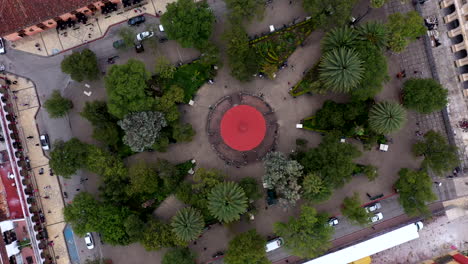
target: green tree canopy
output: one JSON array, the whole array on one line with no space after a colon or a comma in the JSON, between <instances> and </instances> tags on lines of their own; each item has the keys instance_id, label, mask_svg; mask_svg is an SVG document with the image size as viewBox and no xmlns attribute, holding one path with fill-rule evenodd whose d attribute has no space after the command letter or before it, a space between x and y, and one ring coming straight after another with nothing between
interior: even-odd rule
<instances>
[{"instance_id":1,"label":"green tree canopy","mask_svg":"<svg viewBox=\"0 0 468 264\"><path fill-rule=\"evenodd\" d=\"M332 133L325 136L317 148L313 148L306 152L299 160L300 164L304 166L304 170L306 173L315 172L319 174L324 182L334 188L340 187L350 180L353 172L356 166L353 160L361 155L361 153L355 146L348 143L341 143L338 136Z\"/></svg>"},{"instance_id":2,"label":"green tree canopy","mask_svg":"<svg viewBox=\"0 0 468 264\"><path fill-rule=\"evenodd\" d=\"M104 241L111 245L126 245L130 243L130 239L126 232L126 229L124 223L130 213L127 207L118 207L113 205L107 204L101 204L98 213L99 217L97 225L97 230L93 230L101 233Z\"/></svg>"},{"instance_id":3,"label":"green tree canopy","mask_svg":"<svg viewBox=\"0 0 468 264\"><path fill-rule=\"evenodd\" d=\"M415 110L421 113L429 113L443 109L447 104L448 100L447 99L448 91L443 87L438 82L433 79L410 79L405 82L403 88L403 105L407 108Z\"/></svg>"},{"instance_id":4,"label":"green tree canopy","mask_svg":"<svg viewBox=\"0 0 468 264\"><path fill-rule=\"evenodd\" d=\"M335 49L343 48L352 49L356 44L357 39L357 35L354 29L347 26L343 26L341 27L334 28L325 35L322 41L322 52L327 52L331 51Z\"/></svg>"},{"instance_id":5,"label":"green tree canopy","mask_svg":"<svg viewBox=\"0 0 468 264\"><path fill-rule=\"evenodd\" d=\"M167 35L169 39L173 39L177 41L185 48L191 47L202 48L206 43L210 37L213 29L213 25L215 18L211 10L206 2L198 2L196 3L192 0L179 0L176 2L167 4L166 11L161 18L161 22L165 29Z\"/></svg>"},{"instance_id":6,"label":"green tree canopy","mask_svg":"<svg viewBox=\"0 0 468 264\"><path fill-rule=\"evenodd\" d=\"M180 114L177 107L176 103L182 103L184 100L184 90L176 85L172 85L169 89L165 90L163 95L161 97L157 97L156 100L155 110L163 113L167 121L171 123L179 119Z\"/></svg>"},{"instance_id":7,"label":"green tree canopy","mask_svg":"<svg viewBox=\"0 0 468 264\"><path fill-rule=\"evenodd\" d=\"M67 205L64 209L64 218L67 223L71 224L74 232L80 236L84 236L88 232L98 231L97 228L97 223L102 219L99 215L100 203L96 200L93 197L90 193L84 192L79 192L74 198L72 203Z\"/></svg>"},{"instance_id":8,"label":"green tree canopy","mask_svg":"<svg viewBox=\"0 0 468 264\"><path fill-rule=\"evenodd\" d=\"M386 0L371 0L370 2L370 6L373 8L379 8L381 7L385 4Z\"/></svg>"},{"instance_id":9,"label":"green tree canopy","mask_svg":"<svg viewBox=\"0 0 468 264\"><path fill-rule=\"evenodd\" d=\"M327 29L333 26L340 26L345 25L350 22L351 12L354 6L357 2L357 0L304 0L303 5L304 9L317 21L316 23L322 28Z\"/></svg>"},{"instance_id":10,"label":"green tree canopy","mask_svg":"<svg viewBox=\"0 0 468 264\"><path fill-rule=\"evenodd\" d=\"M86 102L85 106L80 114L83 118L87 119L94 127L93 132L93 138L105 144L115 150L117 149L119 144L121 141L120 134L120 130L116 123L117 119L113 115L109 114L106 102L102 101L94 101L90 102Z\"/></svg>"},{"instance_id":11,"label":"green tree canopy","mask_svg":"<svg viewBox=\"0 0 468 264\"><path fill-rule=\"evenodd\" d=\"M340 49L335 49L324 54L319 65L319 73L320 79L327 88L335 92L340 92L344 93L349 92L354 88L358 86L363 76L364 69L363 66L363 61L359 58L359 54L353 49L339 48Z\"/></svg>"},{"instance_id":12,"label":"green tree canopy","mask_svg":"<svg viewBox=\"0 0 468 264\"><path fill-rule=\"evenodd\" d=\"M140 242L146 250L150 251L159 250L163 248L166 248L178 246L186 246L185 242L178 240L174 233L173 233L170 225L155 219L151 219L146 224L144 230L143 235L140 240Z\"/></svg>"},{"instance_id":13,"label":"green tree canopy","mask_svg":"<svg viewBox=\"0 0 468 264\"><path fill-rule=\"evenodd\" d=\"M230 11L230 16L232 20L240 22L244 20L251 21L255 17L259 19L263 17L265 9L265 2L261 0L226 0L225 2L227 7Z\"/></svg>"},{"instance_id":14,"label":"green tree canopy","mask_svg":"<svg viewBox=\"0 0 468 264\"><path fill-rule=\"evenodd\" d=\"M377 133L382 134L387 134L398 131L403 126L406 121L406 112L404 108L400 104L386 101L375 104L369 112L369 125L371 129Z\"/></svg>"},{"instance_id":15,"label":"green tree canopy","mask_svg":"<svg viewBox=\"0 0 468 264\"><path fill-rule=\"evenodd\" d=\"M156 59L155 71L155 75L156 74L160 76L160 78L167 79L172 79L174 75L174 73L176 69L174 65L164 56L161 56Z\"/></svg>"},{"instance_id":16,"label":"green tree canopy","mask_svg":"<svg viewBox=\"0 0 468 264\"><path fill-rule=\"evenodd\" d=\"M247 208L247 198L244 191L237 183L233 182L224 182L218 184L212 188L210 193L208 196L208 208L212 215L222 222L228 223L240 219L240 215L246 212Z\"/></svg>"},{"instance_id":17,"label":"green tree canopy","mask_svg":"<svg viewBox=\"0 0 468 264\"><path fill-rule=\"evenodd\" d=\"M427 132L424 136L424 140L420 141L413 145L413 151L414 155L419 156L424 156L424 160L422 166L431 170L436 174L441 175L445 172L453 170L459 163L457 152L457 148L455 146L448 144L446 139L439 133L432 130Z\"/></svg>"},{"instance_id":18,"label":"green tree canopy","mask_svg":"<svg viewBox=\"0 0 468 264\"><path fill-rule=\"evenodd\" d=\"M331 197L332 193L331 187L318 175L315 173L308 173L304 178L302 184L302 191L301 196L307 200L313 202L321 202L327 200Z\"/></svg>"},{"instance_id":19,"label":"green tree canopy","mask_svg":"<svg viewBox=\"0 0 468 264\"><path fill-rule=\"evenodd\" d=\"M142 112L134 113L126 115L124 119L118 122L118 125L124 130L125 134L123 138L123 142L131 148L135 152L141 152L145 150L145 148L150 148L154 144L156 139L160 136L160 132L162 128L168 126L164 116L161 112L149 112Z\"/></svg>"},{"instance_id":20,"label":"green tree canopy","mask_svg":"<svg viewBox=\"0 0 468 264\"><path fill-rule=\"evenodd\" d=\"M146 71L144 63L138 60L130 59L126 64L120 65L113 65L110 69L105 79L105 83L108 96L108 108L110 113L120 119L132 112L139 112L152 110L154 106L154 98L147 94L147 82L150 76L148 72Z\"/></svg>"},{"instance_id":21,"label":"green tree canopy","mask_svg":"<svg viewBox=\"0 0 468 264\"><path fill-rule=\"evenodd\" d=\"M429 175L424 170L415 171L405 168L404 168L399 171L399 178L395 185L395 187L399 194L399 200L404 209L406 214L410 216L423 215L427 215L430 213L426 203L436 200L437 196L432 192L432 181Z\"/></svg>"},{"instance_id":22,"label":"green tree canopy","mask_svg":"<svg viewBox=\"0 0 468 264\"><path fill-rule=\"evenodd\" d=\"M352 197L346 197L343 201L343 206L341 210L342 214L345 216L352 222L359 225L367 225L370 221L369 216L370 218L370 214L366 211L364 207L360 207L362 202L359 197L359 194L355 192Z\"/></svg>"},{"instance_id":23,"label":"green tree canopy","mask_svg":"<svg viewBox=\"0 0 468 264\"><path fill-rule=\"evenodd\" d=\"M386 26L380 22L372 21L373 22L368 22L361 25L357 28L358 36L359 34L359 39L369 42L382 49L383 48L387 46L388 38L388 30Z\"/></svg>"},{"instance_id":24,"label":"green tree canopy","mask_svg":"<svg viewBox=\"0 0 468 264\"><path fill-rule=\"evenodd\" d=\"M178 142L190 142L195 134L195 132L192 128L192 125L189 123L177 123L172 126L173 131L172 136L173 140L174 139Z\"/></svg>"},{"instance_id":25,"label":"green tree canopy","mask_svg":"<svg viewBox=\"0 0 468 264\"><path fill-rule=\"evenodd\" d=\"M136 33L132 28L128 27L121 27L118 32L119 36L123 39L125 45L120 48L123 48L131 47L134 45Z\"/></svg>"},{"instance_id":26,"label":"green tree canopy","mask_svg":"<svg viewBox=\"0 0 468 264\"><path fill-rule=\"evenodd\" d=\"M262 196L257 182L255 178L249 177L245 177L240 180L239 184L244 191L248 199L251 203L261 198Z\"/></svg>"},{"instance_id":27,"label":"green tree canopy","mask_svg":"<svg viewBox=\"0 0 468 264\"><path fill-rule=\"evenodd\" d=\"M84 49L83 51L79 52L74 52L70 55L65 57L61 64L61 68L64 73L70 74L71 79L80 82L84 80L94 80L98 78L99 70L97 62L97 57L92 51L88 49Z\"/></svg>"},{"instance_id":28,"label":"green tree canopy","mask_svg":"<svg viewBox=\"0 0 468 264\"><path fill-rule=\"evenodd\" d=\"M295 206L296 201L300 199L300 195L299 191L301 187L298 183L298 179L302 177L302 166L296 160L289 160L280 152L268 152L264 159L265 174L263 180L265 186L270 189L274 189L280 195L280 203L284 206Z\"/></svg>"},{"instance_id":29,"label":"green tree canopy","mask_svg":"<svg viewBox=\"0 0 468 264\"><path fill-rule=\"evenodd\" d=\"M197 239L203 231L204 225L205 225L203 217L198 210L191 207L187 207L178 211L176 215L172 218L171 223L172 229L175 234L179 240L188 242Z\"/></svg>"},{"instance_id":30,"label":"green tree canopy","mask_svg":"<svg viewBox=\"0 0 468 264\"><path fill-rule=\"evenodd\" d=\"M131 214L125 219L123 224L125 228L125 230L128 236L129 236L130 242L135 242L139 241L139 240L143 234L144 230L143 229L145 224L137 215L133 214Z\"/></svg>"},{"instance_id":31,"label":"green tree canopy","mask_svg":"<svg viewBox=\"0 0 468 264\"><path fill-rule=\"evenodd\" d=\"M393 51L398 52L402 51L407 45L409 41L412 41L426 33L426 27L425 29L423 18L415 11L411 11L405 14L398 13L394 13L388 16L388 20L387 27L389 31L389 46Z\"/></svg>"},{"instance_id":32,"label":"green tree canopy","mask_svg":"<svg viewBox=\"0 0 468 264\"><path fill-rule=\"evenodd\" d=\"M181 264L196 264L195 257L193 253L191 252L189 248L184 247L184 248L179 247L177 248L173 248L167 251L164 256L162 260L162 264L176 264L174 263Z\"/></svg>"},{"instance_id":33,"label":"green tree canopy","mask_svg":"<svg viewBox=\"0 0 468 264\"><path fill-rule=\"evenodd\" d=\"M288 223L280 223L282 222L275 223L274 228L276 234L284 239L284 247L294 255L304 258L314 258L326 252L329 248L333 232L333 228L328 225L328 216L325 214L317 213L313 207L305 206L301 206L301 212L298 218L291 217Z\"/></svg>"},{"instance_id":34,"label":"green tree canopy","mask_svg":"<svg viewBox=\"0 0 468 264\"><path fill-rule=\"evenodd\" d=\"M68 178L72 175L79 169L85 166L86 162L88 146L75 138L73 138L66 142L60 140L55 142L52 150L50 154L51 157L49 163L50 166L55 173L63 177Z\"/></svg>"},{"instance_id":35,"label":"green tree canopy","mask_svg":"<svg viewBox=\"0 0 468 264\"><path fill-rule=\"evenodd\" d=\"M129 195L137 194L152 194L160 190L160 184L161 186L160 180L154 168L153 168L148 164L143 161L140 161L131 165L128 171L129 171L130 186L126 189Z\"/></svg>"},{"instance_id":36,"label":"green tree canopy","mask_svg":"<svg viewBox=\"0 0 468 264\"><path fill-rule=\"evenodd\" d=\"M227 264L245 264L249 263L256 264L267 264L271 263L267 258L265 248L266 244L266 240L257 233L256 230L249 230L249 231L239 234L230 241L224 260Z\"/></svg>"},{"instance_id":37,"label":"green tree canopy","mask_svg":"<svg viewBox=\"0 0 468 264\"><path fill-rule=\"evenodd\" d=\"M73 104L72 101L61 96L60 91L56 90L55 89L52 93L50 98L45 101L44 106L48 113L51 118L59 118L65 116L68 112L69 110L73 108Z\"/></svg>"}]
</instances>

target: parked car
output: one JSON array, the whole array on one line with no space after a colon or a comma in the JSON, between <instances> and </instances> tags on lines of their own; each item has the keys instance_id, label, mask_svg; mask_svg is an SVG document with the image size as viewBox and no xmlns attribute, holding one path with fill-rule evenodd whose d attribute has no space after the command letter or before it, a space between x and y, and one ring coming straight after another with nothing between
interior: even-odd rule
<instances>
[{"instance_id":1,"label":"parked car","mask_svg":"<svg viewBox=\"0 0 468 264\"><path fill-rule=\"evenodd\" d=\"M144 41L142 40L150 38L154 36L154 32L150 31L144 31L146 32L142 32L136 35L138 36L136 37L138 41Z\"/></svg>"},{"instance_id":2,"label":"parked car","mask_svg":"<svg viewBox=\"0 0 468 264\"><path fill-rule=\"evenodd\" d=\"M377 203L372 204L365 207L366 211L369 213L369 212L373 212L378 210L381 209L381 205L378 201Z\"/></svg>"},{"instance_id":3,"label":"parked car","mask_svg":"<svg viewBox=\"0 0 468 264\"><path fill-rule=\"evenodd\" d=\"M266 245L266 252L269 252L277 249L281 247L284 243L283 239L280 237L275 239L274 239L267 242Z\"/></svg>"},{"instance_id":4,"label":"parked car","mask_svg":"<svg viewBox=\"0 0 468 264\"><path fill-rule=\"evenodd\" d=\"M144 48L141 42L137 42L139 43L135 43L135 49L137 53L141 53L144 52Z\"/></svg>"},{"instance_id":5,"label":"parked car","mask_svg":"<svg viewBox=\"0 0 468 264\"><path fill-rule=\"evenodd\" d=\"M337 218L336 217L332 217L330 218L329 218L328 222L329 226L334 226L338 225L339 222Z\"/></svg>"},{"instance_id":6,"label":"parked car","mask_svg":"<svg viewBox=\"0 0 468 264\"><path fill-rule=\"evenodd\" d=\"M41 146L43 150L48 150L50 149L49 144L50 146L49 139L49 138L47 134L44 134L40 135L40 140Z\"/></svg>"},{"instance_id":7,"label":"parked car","mask_svg":"<svg viewBox=\"0 0 468 264\"><path fill-rule=\"evenodd\" d=\"M88 249L93 249L94 247L94 241L91 233L86 233L85 237L84 238L86 245Z\"/></svg>"},{"instance_id":8,"label":"parked car","mask_svg":"<svg viewBox=\"0 0 468 264\"><path fill-rule=\"evenodd\" d=\"M273 205L277 203L277 196L275 191L270 189L268 189L267 192L267 198L266 196L267 205Z\"/></svg>"},{"instance_id":9,"label":"parked car","mask_svg":"<svg viewBox=\"0 0 468 264\"><path fill-rule=\"evenodd\" d=\"M0 54L5 54L6 52L5 47L5 43L3 39L4 38L0 38Z\"/></svg>"},{"instance_id":10,"label":"parked car","mask_svg":"<svg viewBox=\"0 0 468 264\"><path fill-rule=\"evenodd\" d=\"M379 213L375 213L372 217L370 217L371 222L373 222L373 223L383 219L383 214L381 212L377 212Z\"/></svg>"},{"instance_id":11,"label":"parked car","mask_svg":"<svg viewBox=\"0 0 468 264\"><path fill-rule=\"evenodd\" d=\"M162 24L158 26L160 31L160 32L164 32L164 28Z\"/></svg>"},{"instance_id":12,"label":"parked car","mask_svg":"<svg viewBox=\"0 0 468 264\"><path fill-rule=\"evenodd\" d=\"M122 39L118 40L113 42L113 47L117 49L124 48L126 45L124 40Z\"/></svg>"},{"instance_id":13,"label":"parked car","mask_svg":"<svg viewBox=\"0 0 468 264\"><path fill-rule=\"evenodd\" d=\"M138 26L140 24L145 22L145 17L142 15L138 16L137 16L129 19L128 21L128 25L131 26Z\"/></svg>"}]
</instances>

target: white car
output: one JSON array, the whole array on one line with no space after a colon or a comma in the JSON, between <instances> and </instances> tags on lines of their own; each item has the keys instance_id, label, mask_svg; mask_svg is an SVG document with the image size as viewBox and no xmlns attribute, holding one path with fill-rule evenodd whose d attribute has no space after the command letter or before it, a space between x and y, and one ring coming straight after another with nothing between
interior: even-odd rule
<instances>
[{"instance_id":1,"label":"white car","mask_svg":"<svg viewBox=\"0 0 468 264\"><path fill-rule=\"evenodd\" d=\"M373 223L383 219L383 214L380 212L377 213L373 215L375 216L370 217L371 222L373 222Z\"/></svg>"},{"instance_id":2,"label":"white car","mask_svg":"<svg viewBox=\"0 0 468 264\"><path fill-rule=\"evenodd\" d=\"M266 252L269 252L277 249L281 247L284 243L283 239L280 237L275 239L274 239L267 242L266 247Z\"/></svg>"},{"instance_id":3,"label":"white car","mask_svg":"<svg viewBox=\"0 0 468 264\"><path fill-rule=\"evenodd\" d=\"M6 53L5 48L5 43L3 39L4 38L0 38L0 54L4 54Z\"/></svg>"},{"instance_id":4,"label":"white car","mask_svg":"<svg viewBox=\"0 0 468 264\"><path fill-rule=\"evenodd\" d=\"M159 28L160 32L164 32L164 28L163 25L159 25Z\"/></svg>"},{"instance_id":5,"label":"white car","mask_svg":"<svg viewBox=\"0 0 468 264\"><path fill-rule=\"evenodd\" d=\"M94 243L93 238L91 233L86 233L85 237L84 238L86 245L88 249L93 249L94 247Z\"/></svg>"},{"instance_id":6,"label":"white car","mask_svg":"<svg viewBox=\"0 0 468 264\"><path fill-rule=\"evenodd\" d=\"M40 135L40 140L41 146L43 150L48 150L50 149L49 144L49 138L47 134L44 134Z\"/></svg>"},{"instance_id":7,"label":"white car","mask_svg":"<svg viewBox=\"0 0 468 264\"><path fill-rule=\"evenodd\" d=\"M330 218L329 218L328 222L329 226L334 226L338 225L339 222L337 218L336 217L332 217Z\"/></svg>"},{"instance_id":8,"label":"white car","mask_svg":"<svg viewBox=\"0 0 468 264\"><path fill-rule=\"evenodd\" d=\"M144 31L146 32L142 32L138 34L137 35L137 39L138 41L142 41L142 40L150 38L154 36L154 32L150 31Z\"/></svg>"},{"instance_id":9,"label":"white car","mask_svg":"<svg viewBox=\"0 0 468 264\"><path fill-rule=\"evenodd\" d=\"M369 212L373 212L379 210L381 208L381 204L378 202L373 204L372 204L365 207L366 210L369 214Z\"/></svg>"}]
</instances>

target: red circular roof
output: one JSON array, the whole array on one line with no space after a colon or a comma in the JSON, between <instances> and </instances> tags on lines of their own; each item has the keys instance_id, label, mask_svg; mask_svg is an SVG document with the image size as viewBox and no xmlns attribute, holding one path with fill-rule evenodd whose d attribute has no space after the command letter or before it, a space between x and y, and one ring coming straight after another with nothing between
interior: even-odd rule
<instances>
[{"instance_id":1,"label":"red circular roof","mask_svg":"<svg viewBox=\"0 0 468 264\"><path fill-rule=\"evenodd\" d=\"M266 123L262 114L256 109L248 105L239 105L227 110L221 121L220 129L222 138L227 145L232 148L239 151L248 151L258 146L264 138L266 133Z\"/></svg>"}]
</instances>

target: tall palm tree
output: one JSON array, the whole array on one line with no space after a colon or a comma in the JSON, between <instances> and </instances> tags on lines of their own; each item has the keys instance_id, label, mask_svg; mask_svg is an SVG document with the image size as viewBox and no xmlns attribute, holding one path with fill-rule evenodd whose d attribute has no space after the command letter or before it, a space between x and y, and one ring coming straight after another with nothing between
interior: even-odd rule
<instances>
[{"instance_id":1,"label":"tall palm tree","mask_svg":"<svg viewBox=\"0 0 468 264\"><path fill-rule=\"evenodd\" d=\"M324 84L326 88L336 92L349 92L358 85L362 77L364 69L362 65L363 63L358 54L353 49L339 48L326 53L322 58L319 67L319 75L320 79Z\"/></svg>"},{"instance_id":2,"label":"tall palm tree","mask_svg":"<svg viewBox=\"0 0 468 264\"><path fill-rule=\"evenodd\" d=\"M383 48L387 46L388 42L388 35L389 37L388 31L385 25L381 23L377 22L368 22L358 27L357 29L359 36L360 39L367 41L369 41L375 45L380 48Z\"/></svg>"},{"instance_id":3,"label":"tall palm tree","mask_svg":"<svg viewBox=\"0 0 468 264\"><path fill-rule=\"evenodd\" d=\"M247 198L244 191L237 183L233 182L222 182L217 185L213 188L208 196L208 208L212 215L219 220L227 223L239 219L242 213L246 212L247 206Z\"/></svg>"},{"instance_id":4,"label":"tall palm tree","mask_svg":"<svg viewBox=\"0 0 468 264\"><path fill-rule=\"evenodd\" d=\"M351 49L356 43L357 38L357 34L352 28L345 26L341 27L335 28L328 32L324 38L322 42L322 51L327 52L339 48L346 48Z\"/></svg>"},{"instance_id":5,"label":"tall palm tree","mask_svg":"<svg viewBox=\"0 0 468 264\"><path fill-rule=\"evenodd\" d=\"M369 125L371 129L378 133L383 134L387 134L399 130L404 124L406 120L406 112L404 108L400 104L391 102L380 102L372 107L369 113Z\"/></svg>"},{"instance_id":6,"label":"tall palm tree","mask_svg":"<svg viewBox=\"0 0 468 264\"><path fill-rule=\"evenodd\" d=\"M178 212L172 219L171 223L172 229L176 236L183 241L189 242L195 239L200 235L203 230L204 226L204 221L203 217L199 211L191 207L187 207L178 211Z\"/></svg>"}]
</instances>

